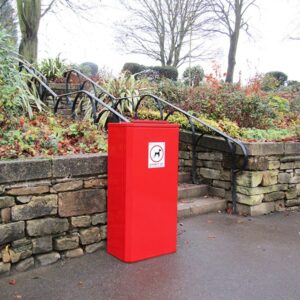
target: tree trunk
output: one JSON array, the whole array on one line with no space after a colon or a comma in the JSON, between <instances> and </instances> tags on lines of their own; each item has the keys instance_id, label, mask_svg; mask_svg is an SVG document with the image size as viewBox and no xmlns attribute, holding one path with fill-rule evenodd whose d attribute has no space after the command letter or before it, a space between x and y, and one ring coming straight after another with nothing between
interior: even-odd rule
<instances>
[{"instance_id":1,"label":"tree trunk","mask_svg":"<svg viewBox=\"0 0 300 300\"><path fill-rule=\"evenodd\" d=\"M38 46L38 34L39 24L41 16L41 0L17 0L17 5L19 21L21 33L21 41L19 49L19 54L23 56L27 60L31 63L37 62Z\"/></svg>"},{"instance_id":2,"label":"tree trunk","mask_svg":"<svg viewBox=\"0 0 300 300\"><path fill-rule=\"evenodd\" d=\"M236 63L236 56L238 40L238 37L236 33L233 33L231 37L230 38L230 45L228 57L228 64L227 68L226 79L225 81L228 83L232 83L233 81L234 71Z\"/></svg>"}]
</instances>

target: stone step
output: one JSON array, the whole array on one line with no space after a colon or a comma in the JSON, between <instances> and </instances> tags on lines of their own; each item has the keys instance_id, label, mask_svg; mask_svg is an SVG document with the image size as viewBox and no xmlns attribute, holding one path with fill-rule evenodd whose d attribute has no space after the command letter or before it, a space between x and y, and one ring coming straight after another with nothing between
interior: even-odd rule
<instances>
[{"instance_id":1,"label":"stone step","mask_svg":"<svg viewBox=\"0 0 300 300\"><path fill-rule=\"evenodd\" d=\"M191 183L192 177L191 179L191 174L187 172L179 172L178 177L178 181L179 185L181 183Z\"/></svg>"},{"instance_id":2,"label":"stone step","mask_svg":"<svg viewBox=\"0 0 300 300\"><path fill-rule=\"evenodd\" d=\"M177 212L179 220L181 218L210 213L222 211L225 211L227 207L227 201L224 199L219 198L215 197L198 197L200 198L195 198L184 200L186 199L182 199L182 200L178 202L178 207Z\"/></svg>"},{"instance_id":3,"label":"stone step","mask_svg":"<svg viewBox=\"0 0 300 300\"><path fill-rule=\"evenodd\" d=\"M208 194L208 186L204 184L196 185L198 184L192 184L182 183L184 184L179 184L178 189L178 200L184 199L188 199L198 197L204 196Z\"/></svg>"}]
</instances>

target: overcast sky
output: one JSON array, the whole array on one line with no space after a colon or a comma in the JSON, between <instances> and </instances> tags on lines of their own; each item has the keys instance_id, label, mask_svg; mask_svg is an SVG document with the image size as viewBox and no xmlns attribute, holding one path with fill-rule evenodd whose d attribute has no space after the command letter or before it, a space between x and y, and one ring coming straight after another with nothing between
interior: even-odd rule
<instances>
[{"instance_id":1,"label":"overcast sky","mask_svg":"<svg viewBox=\"0 0 300 300\"><path fill-rule=\"evenodd\" d=\"M135 62L152 65L159 63L140 56L132 55L123 53L115 41L114 23L126 17L126 13L117 0L102 0L102 5L88 17L90 22L77 18L72 12L65 10L56 15L50 14L41 20L39 39L39 58L54 57L61 52L61 57L67 59L67 61L80 63L86 61L96 62L100 66L105 66L112 70L114 74L118 74L125 62ZM255 8L251 10L250 19L252 38L242 34L239 43L235 76L240 72L244 81L258 73L262 73L274 70L279 70L285 72L291 80L300 80L300 41L289 40L289 35L296 33L296 25L300 15L300 0L258 0L259 9ZM228 47L228 41L223 38L215 38L213 43L222 49L221 54L216 59L217 63L221 65L223 71L226 71L226 63ZM207 73L211 72L212 61L199 61Z\"/></svg>"}]
</instances>

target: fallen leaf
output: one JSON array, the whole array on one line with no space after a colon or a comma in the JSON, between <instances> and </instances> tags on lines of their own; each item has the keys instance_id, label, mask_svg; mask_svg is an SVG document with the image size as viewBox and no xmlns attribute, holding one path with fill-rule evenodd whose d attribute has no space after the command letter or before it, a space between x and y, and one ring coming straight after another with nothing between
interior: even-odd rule
<instances>
[{"instance_id":1,"label":"fallen leaf","mask_svg":"<svg viewBox=\"0 0 300 300\"><path fill-rule=\"evenodd\" d=\"M10 285L16 285L16 279L10 279L9 282Z\"/></svg>"},{"instance_id":2,"label":"fallen leaf","mask_svg":"<svg viewBox=\"0 0 300 300\"><path fill-rule=\"evenodd\" d=\"M215 239L217 237L215 236L211 236L213 235L209 236L208 235L208 239Z\"/></svg>"},{"instance_id":3,"label":"fallen leaf","mask_svg":"<svg viewBox=\"0 0 300 300\"><path fill-rule=\"evenodd\" d=\"M214 222L212 220L208 220L208 221L206 222L210 224Z\"/></svg>"}]
</instances>

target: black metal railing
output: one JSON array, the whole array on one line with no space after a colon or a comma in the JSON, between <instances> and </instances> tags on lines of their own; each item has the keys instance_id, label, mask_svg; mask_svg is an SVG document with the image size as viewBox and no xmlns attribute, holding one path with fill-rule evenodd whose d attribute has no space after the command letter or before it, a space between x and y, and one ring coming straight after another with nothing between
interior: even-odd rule
<instances>
[{"instance_id":1,"label":"black metal railing","mask_svg":"<svg viewBox=\"0 0 300 300\"><path fill-rule=\"evenodd\" d=\"M91 115L95 123L98 123L104 113L109 113L116 117L113 122L129 122L128 113L121 110L122 102L125 101L131 105L132 116L133 120L138 118L138 112L142 102L150 99L155 102L155 106L159 111L160 119L167 120L175 113L180 113L187 119L191 129L192 135L192 177L193 183L198 183L197 170L197 148L200 141L208 133L198 133L195 124L200 124L208 129L211 133L224 139L227 144L231 159L231 185L233 212L237 213L237 174L246 168L248 161L248 152L246 146L240 141L233 138L219 130L211 126L202 120L192 114L157 96L152 94L145 94L140 96L117 98L110 93L97 83L79 71L74 69L68 71L64 73L65 81L65 90L63 94L58 95L48 86L46 78L32 67L25 64L22 68L34 76L36 81L42 87L40 96L42 100L48 97L52 97L54 101L54 114L58 111L60 103L65 99L72 109L72 115L75 116L75 110L82 97L87 97L91 107ZM70 83L72 74L78 77L79 87L77 91L70 91ZM243 160L242 164L238 167L237 156L237 148L240 149ZM99 109L100 104L102 108Z\"/></svg>"},{"instance_id":2,"label":"black metal railing","mask_svg":"<svg viewBox=\"0 0 300 300\"><path fill-rule=\"evenodd\" d=\"M188 120L192 133L192 177L193 183L198 183L197 172L197 148L200 141L207 133L198 134L196 130L195 124L198 123L205 127L213 134L222 138L226 141L231 158L231 186L232 196L233 212L237 213L237 174L246 168L248 161L248 152L246 146L240 141L233 138L221 131L211 126L202 120L190 113L171 103L152 94L144 94L144 95L133 97L128 97L118 98L113 106L116 110L122 101L130 101L132 107L132 111L134 111L134 119L138 118L138 111L143 101L150 98L154 101L159 112L161 120L167 120L175 113L180 113ZM243 160L241 166L238 166L237 159L237 147L241 148L240 149ZM133 98L138 98L138 101L133 101Z\"/></svg>"},{"instance_id":3,"label":"black metal railing","mask_svg":"<svg viewBox=\"0 0 300 300\"><path fill-rule=\"evenodd\" d=\"M78 99L82 96L87 97L91 104L92 110L92 116L95 124L99 118L97 115L97 108L99 105L103 107L105 111L106 111L112 114L116 117L115 120L119 122L130 122L130 120L117 111L111 106L100 99L94 95L89 91L79 89L78 91L71 92L67 92L59 95L52 90L49 86L46 77L43 75L32 66L26 62L16 58L20 63L20 71L24 70L32 75L31 83L35 83L37 85L37 89L39 96L42 101L46 102L49 97L51 97L53 101L54 105L54 114L58 111L59 106L63 99L66 99L67 103L72 107L72 112L74 115L76 103L78 103ZM112 103L114 104L115 98L99 86L102 91L102 93L106 93ZM76 100L72 101L70 98L70 96L74 96ZM82 74L82 76L86 76ZM79 71L76 72L80 73ZM81 86L84 87L84 85Z\"/></svg>"}]
</instances>

